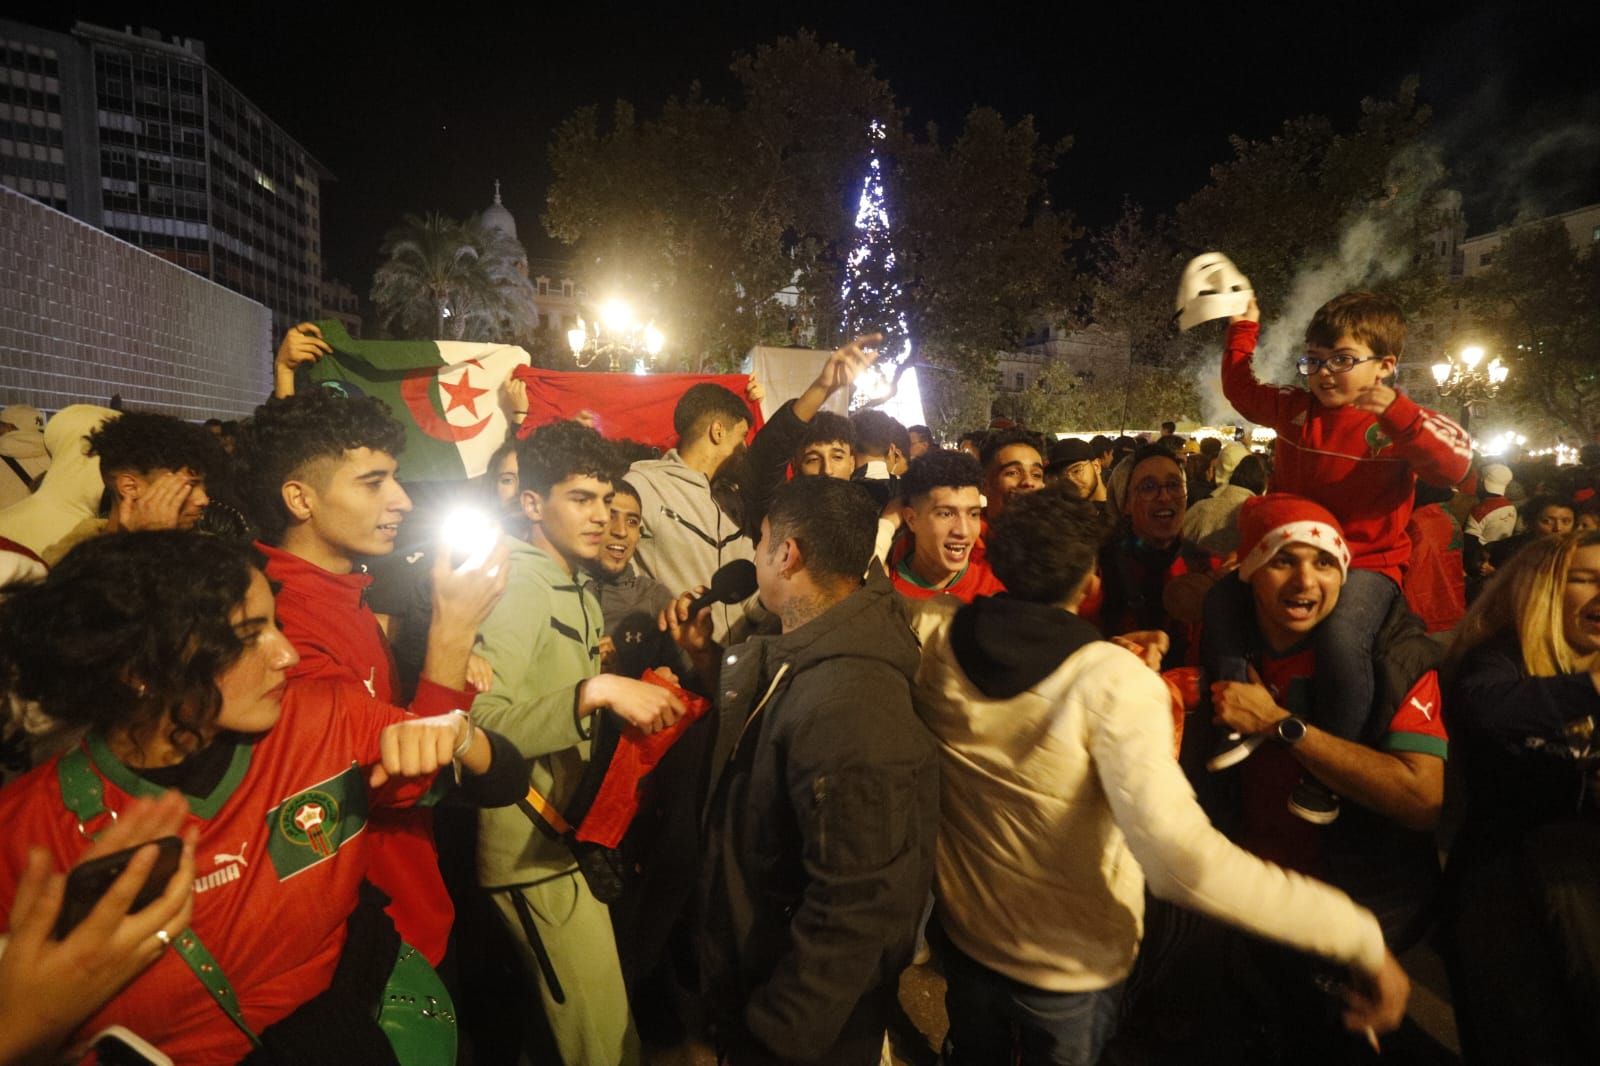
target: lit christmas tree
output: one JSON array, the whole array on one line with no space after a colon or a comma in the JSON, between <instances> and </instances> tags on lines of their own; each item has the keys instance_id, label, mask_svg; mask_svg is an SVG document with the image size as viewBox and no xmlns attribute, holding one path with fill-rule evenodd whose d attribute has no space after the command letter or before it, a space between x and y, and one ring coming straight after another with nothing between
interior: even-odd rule
<instances>
[{"instance_id":1,"label":"lit christmas tree","mask_svg":"<svg viewBox=\"0 0 1600 1066\"><path fill-rule=\"evenodd\" d=\"M902 305L903 295L898 275L897 260L891 243L890 220L885 202L882 163L875 145L869 153L868 170L862 185L855 222L858 238L847 258L841 294L844 337L875 331L884 333L883 356L858 382L852 408L890 393L897 368L911 357L912 345ZM872 141L879 142L885 138L884 126L875 120L870 127ZM915 396L913 370L901 377L902 390L912 377L911 396ZM916 420L920 422L920 402Z\"/></svg>"}]
</instances>

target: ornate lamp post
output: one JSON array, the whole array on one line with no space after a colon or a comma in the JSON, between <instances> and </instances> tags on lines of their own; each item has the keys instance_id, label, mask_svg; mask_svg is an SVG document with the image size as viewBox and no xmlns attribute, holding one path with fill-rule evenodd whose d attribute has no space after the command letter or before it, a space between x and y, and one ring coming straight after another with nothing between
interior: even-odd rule
<instances>
[{"instance_id":1,"label":"ornate lamp post","mask_svg":"<svg viewBox=\"0 0 1600 1066\"><path fill-rule=\"evenodd\" d=\"M576 327L567 332L568 344L579 367L586 368L602 357L606 360L607 369L616 373L624 363L633 363L638 372L643 372L652 365L664 346L665 336L652 322L640 323L629 305L621 299L610 299L600 307L599 321L591 325L580 317Z\"/></svg>"},{"instance_id":2,"label":"ornate lamp post","mask_svg":"<svg viewBox=\"0 0 1600 1066\"><path fill-rule=\"evenodd\" d=\"M1509 375L1509 369L1496 355L1484 366L1485 350L1479 346L1465 346L1455 358L1446 356L1445 360L1432 365L1431 371L1441 396L1452 397L1460 404L1462 427L1469 430L1474 405L1495 396Z\"/></svg>"}]
</instances>

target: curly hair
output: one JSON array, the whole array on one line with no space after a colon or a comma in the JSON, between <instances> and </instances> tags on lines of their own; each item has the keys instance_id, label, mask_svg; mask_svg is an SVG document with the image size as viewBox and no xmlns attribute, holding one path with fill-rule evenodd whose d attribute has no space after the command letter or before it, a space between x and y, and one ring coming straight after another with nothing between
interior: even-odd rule
<instances>
[{"instance_id":1,"label":"curly hair","mask_svg":"<svg viewBox=\"0 0 1600 1066\"><path fill-rule=\"evenodd\" d=\"M99 457L102 476L108 483L115 474L129 472L145 475L157 470L181 471L188 469L210 482L221 479L228 470L228 458L217 438L203 427L171 416L150 412L130 411L103 423L88 435L88 455Z\"/></svg>"},{"instance_id":2,"label":"curly hair","mask_svg":"<svg viewBox=\"0 0 1600 1066\"><path fill-rule=\"evenodd\" d=\"M963 452L939 450L929 452L911 462L905 475L900 479L899 488L905 501L914 501L938 488L981 488L984 473L977 460Z\"/></svg>"},{"instance_id":3,"label":"curly hair","mask_svg":"<svg viewBox=\"0 0 1600 1066\"><path fill-rule=\"evenodd\" d=\"M841 442L854 449L856 439L852 420L829 411L818 411L805 426L794 450L794 455L799 456L808 448L814 445Z\"/></svg>"},{"instance_id":4,"label":"curly hair","mask_svg":"<svg viewBox=\"0 0 1600 1066\"><path fill-rule=\"evenodd\" d=\"M519 489L547 496L553 486L574 476L591 476L601 481L615 483L626 473L617 449L596 431L573 421L557 421L545 425L517 443Z\"/></svg>"},{"instance_id":5,"label":"curly hair","mask_svg":"<svg viewBox=\"0 0 1600 1066\"><path fill-rule=\"evenodd\" d=\"M1070 484L1062 482L1013 499L993 523L988 543L988 560L996 576L1003 582L1009 595L1034 603L1058 604L1074 593L1092 570L1105 535L1105 523L1097 506L1080 498Z\"/></svg>"},{"instance_id":6,"label":"curly hair","mask_svg":"<svg viewBox=\"0 0 1600 1066\"><path fill-rule=\"evenodd\" d=\"M36 702L45 714L69 727L124 731L137 740L166 720L170 741L181 750L190 751L222 708L216 677L236 661L244 648L228 616L244 600L251 578L252 558L246 549L206 535L177 531L150 531L97 537L76 547L38 584L10 586L0 608L0 688L9 696Z\"/></svg>"},{"instance_id":7,"label":"curly hair","mask_svg":"<svg viewBox=\"0 0 1600 1066\"><path fill-rule=\"evenodd\" d=\"M404 429L381 400L374 397L353 397L316 387L285 398L274 398L257 408L252 418L241 425L237 453L241 463L245 502L267 542L277 544L290 524L290 516L281 496L283 483L305 476L309 465L321 459L342 459L346 451L364 448L398 457L404 446Z\"/></svg>"}]
</instances>

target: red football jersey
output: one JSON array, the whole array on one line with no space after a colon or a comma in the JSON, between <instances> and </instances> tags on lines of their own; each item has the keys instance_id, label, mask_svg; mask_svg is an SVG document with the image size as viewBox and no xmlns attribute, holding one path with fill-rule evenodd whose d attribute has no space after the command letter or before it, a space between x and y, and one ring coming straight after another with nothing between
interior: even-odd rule
<instances>
[{"instance_id":1,"label":"red football jersey","mask_svg":"<svg viewBox=\"0 0 1600 1066\"><path fill-rule=\"evenodd\" d=\"M1324 876L1321 867L1321 828L1290 813L1286 802L1305 771L1286 746L1272 742L1263 746L1240 767L1243 823L1242 846L1278 864L1314 876ZM1437 673L1430 670L1417 680L1394 713L1379 748L1392 752L1409 751L1447 757L1448 736L1440 711L1440 691ZM1314 722L1309 686L1314 683L1315 655L1309 645L1284 657L1260 656L1256 665L1263 681L1280 707Z\"/></svg>"},{"instance_id":2,"label":"red football jersey","mask_svg":"<svg viewBox=\"0 0 1600 1066\"><path fill-rule=\"evenodd\" d=\"M210 795L186 797L198 827L195 904L191 927L227 975L251 1029L258 1033L328 986L345 941L345 921L356 905L359 885L367 872L369 808L414 804L431 786L433 778L397 782L370 793L365 778L378 759L382 728L406 717L406 712L324 682L291 683L276 727L240 746L225 777ZM183 1064L235 1063L252 1049L176 951L168 951L86 1022L79 1036L122 1024ZM30 846L47 847L58 869L73 865L86 847L74 814L62 803L56 757L0 791L0 823L8 827L0 851L0 899L12 899ZM103 782L104 807L115 812L140 795L158 796L163 790L121 765L96 737L84 742L91 763Z\"/></svg>"},{"instance_id":3,"label":"red football jersey","mask_svg":"<svg viewBox=\"0 0 1600 1066\"><path fill-rule=\"evenodd\" d=\"M308 680L339 682L355 696L365 695L393 704L399 679L390 646L364 596L373 579L365 573L335 574L293 555L260 542L256 546L267 559L266 575L274 584L278 623L300 656L300 662L288 672L292 683ZM382 811L374 817L370 880L393 900L387 910L402 936L437 966L446 950L455 911L439 871L430 811ZM422 678L409 710L427 716L470 707L476 694L469 689L456 692Z\"/></svg>"},{"instance_id":4,"label":"red football jersey","mask_svg":"<svg viewBox=\"0 0 1600 1066\"><path fill-rule=\"evenodd\" d=\"M1416 477L1438 486L1453 486L1465 478L1471 457L1471 439L1457 424L1399 394L1381 417L1350 406L1326 407L1303 388L1265 385L1255 379L1251 359L1260 327L1254 322L1237 322L1229 326L1222 368L1224 395L1242 416L1277 431L1272 489L1308 497L1325 507L1339 520L1352 552L1352 567L1381 572L1399 585L1411 551L1405 528L1412 512Z\"/></svg>"}]
</instances>

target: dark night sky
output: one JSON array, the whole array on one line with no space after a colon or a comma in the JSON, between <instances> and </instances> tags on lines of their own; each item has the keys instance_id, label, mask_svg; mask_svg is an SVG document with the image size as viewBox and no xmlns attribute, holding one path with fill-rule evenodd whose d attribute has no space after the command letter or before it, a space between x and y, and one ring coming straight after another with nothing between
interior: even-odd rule
<instances>
[{"instance_id":1,"label":"dark night sky","mask_svg":"<svg viewBox=\"0 0 1600 1066\"><path fill-rule=\"evenodd\" d=\"M209 61L336 174L324 200L324 242L330 272L365 290L383 231L408 210L439 210L459 217L488 205L496 176L532 254L560 253L537 223L546 181L544 150L551 129L578 106L627 96L645 111L698 78L713 97L727 95L732 54L805 26L873 61L917 126L933 119L952 132L972 103L992 105L1011 119L1030 112L1047 138L1072 134L1076 141L1054 182L1055 200L1092 225L1114 219L1124 196L1164 210L1203 184L1209 166L1228 157L1227 135L1266 136L1293 114L1322 113L1349 127L1364 95L1391 95L1406 74L1418 74L1467 206L1471 233L1490 229L1521 207L1550 212L1600 200L1600 74L1596 74L1596 4L1341 2L1293 5L1242 0L1161 4L1114 2L1093 13L1080 3L1029 7L770 3L430 5L426 16L402 17L399 6L347 8L304 4L178 6L73 3L13 5L8 15L63 30L74 17L109 26L142 25L206 41Z\"/></svg>"}]
</instances>

